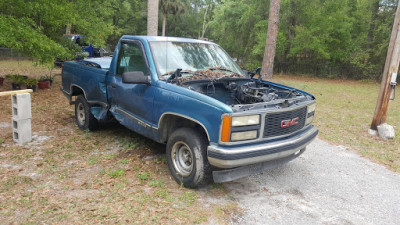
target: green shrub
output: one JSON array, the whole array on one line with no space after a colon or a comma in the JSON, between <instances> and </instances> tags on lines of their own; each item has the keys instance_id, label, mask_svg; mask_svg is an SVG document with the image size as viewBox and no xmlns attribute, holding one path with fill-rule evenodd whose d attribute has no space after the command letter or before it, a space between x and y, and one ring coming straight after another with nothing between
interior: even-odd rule
<instances>
[{"instance_id":1,"label":"green shrub","mask_svg":"<svg viewBox=\"0 0 400 225\"><path fill-rule=\"evenodd\" d=\"M37 81L38 83L37 79L31 78L29 78L25 80L22 82L28 86L32 86L37 85Z\"/></svg>"},{"instance_id":2,"label":"green shrub","mask_svg":"<svg viewBox=\"0 0 400 225\"><path fill-rule=\"evenodd\" d=\"M16 74L17 75L6 75L6 78L11 80L13 82L11 83L19 84L23 84L26 79L24 76Z\"/></svg>"}]
</instances>

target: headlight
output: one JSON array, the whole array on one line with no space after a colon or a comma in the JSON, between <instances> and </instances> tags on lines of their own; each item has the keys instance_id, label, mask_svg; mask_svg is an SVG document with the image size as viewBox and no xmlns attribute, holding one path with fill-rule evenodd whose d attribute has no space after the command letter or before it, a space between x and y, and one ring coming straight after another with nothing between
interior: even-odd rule
<instances>
[{"instance_id":1,"label":"headlight","mask_svg":"<svg viewBox=\"0 0 400 225\"><path fill-rule=\"evenodd\" d=\"M237 132L232 132L231 136L231 140L234 141L246 140L253 139L257 138L257 134L258 134L257 130L252 130L254 131Z\"/></svg>"},{"instance_id":2,"label":"headlight","mask_svg":"<svg viewBox=\"0 0 400 225\"><path fill-rule=\"evenodd\" d=\"M314 116L312 116L306 119L306 123L305 124L307 125L312 123L313 121Z\"/></svg>"},{"instance_id":3,"label":"headlight","mask_svg":"<svg viewBox=\"0 0 400 225\"><path fill-rule=\"evenodd\" d=\"M312 123L314 116L316 107L316 103L313 104L308 106L307 115L305 124L307 125Z\"/></svg>"},{"instance_id":4,"label":"headlight","mask_svg":"<svg viewBox=\"0 0 400 225\"><path fill-rule=\"evenodd\" d=\"M313 104L308 106L308 111L307 109L308 113L314 112L316 108L316 103Z\"/></svg>"},{"instance_id":5,"label":"headlight","mask_svg":"<svg viewBox=\"0 0 400 225\"><path fill-rule=\"evenodd\" d=\"M248 116L244 116L232 117L232 126L234 127L241 126L256 125L260 124L260 115L250 115Z\"/></svg>"}]
</instances>

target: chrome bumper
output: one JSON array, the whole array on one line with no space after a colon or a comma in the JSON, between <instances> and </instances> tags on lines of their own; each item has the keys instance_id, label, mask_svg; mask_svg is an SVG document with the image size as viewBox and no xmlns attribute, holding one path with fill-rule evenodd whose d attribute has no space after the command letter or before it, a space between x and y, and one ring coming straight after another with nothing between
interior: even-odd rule
<instances>
[{"instance_id":1,"label":"chrome bumper","mask_svg":"<svg viewBox=\"0 0 400 225\"><path fill-rule=\"evenodd\" d=\"M233 168L264 162L271 161L295 155L300 152L300 150L305 148L318 134L318 128L312 126L291 137L284 138L263 143L254 144L237 147L231 146L222 146L212 145L208 146L208 159L210 164L219 168Z\"/></svg>"}]
</instances>

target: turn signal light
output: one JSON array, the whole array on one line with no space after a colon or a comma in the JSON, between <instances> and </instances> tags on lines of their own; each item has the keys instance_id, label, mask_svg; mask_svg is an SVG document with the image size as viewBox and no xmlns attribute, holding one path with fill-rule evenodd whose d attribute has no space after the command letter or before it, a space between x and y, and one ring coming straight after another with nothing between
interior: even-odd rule
<instances>
[{"instance_id":1,"label":"turn signal light","mask_svg":"<svg viewBox=\"0 0 400 225\"><path fill-rule=\"evenodd\" d=\"M224 116L222 122L221 138L221 142L228 142L230 141L231 125L231 120L232 120L231 116Z\"/></svg>"}]
</instances>

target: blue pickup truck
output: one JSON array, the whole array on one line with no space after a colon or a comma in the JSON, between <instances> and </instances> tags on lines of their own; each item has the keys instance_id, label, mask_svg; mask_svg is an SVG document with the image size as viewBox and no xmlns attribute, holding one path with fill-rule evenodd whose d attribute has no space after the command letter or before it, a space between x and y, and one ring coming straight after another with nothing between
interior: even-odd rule
<instances>
[{"instance_id":1,"label":"blue pickup truck","mask_svg":"<svg viewBox=\"0 0 400 225\"><path fill-rule=\"evenodd\" d=\"M305 151L306 147L318 134L318 129L312 125L316 105L314 96L303 91L257 78L259 74L242 71L227 53L215 43L185 38L138 36L122 36L112 57L65 62L62 73L62 91L71 104L75 104L75 113L77 125L81 129L95 130L99 123L113 118L126 127L157 142L166 144L166 153L169 170L176 181L186 187L196 187L212 182L224 182L233 180L283 164L297 157Z\"/></svg>"}]
</instances>

